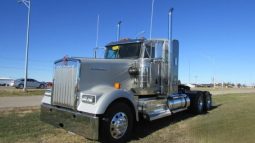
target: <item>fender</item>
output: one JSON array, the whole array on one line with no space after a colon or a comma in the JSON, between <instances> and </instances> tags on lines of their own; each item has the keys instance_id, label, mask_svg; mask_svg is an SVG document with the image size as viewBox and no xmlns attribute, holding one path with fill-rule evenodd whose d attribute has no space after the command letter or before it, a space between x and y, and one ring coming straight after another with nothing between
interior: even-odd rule
<instances>
[{"instance_id":1,"label":"fender","mask_svg":"<svg viewBox=\"0 0 255 143\"><path fill-rule=\"evenodd\" d=\"M91 104L85 103L80 102L78 106L77 110L80 111L92 114L101 115L99 114L104 114L109 105L115 101L121 98L123 99L123 98L130 102L133 107L135 111L136 118L137 122L139 120L137 107L137 103L135 99L135 97L132 92L126 90L120 89L116 89L112 87L108 86L98 86L86 91L82 91L81 94L93 95L96 96L97 101L96 102L95 104Z\"/></svg>"}]
</instances>

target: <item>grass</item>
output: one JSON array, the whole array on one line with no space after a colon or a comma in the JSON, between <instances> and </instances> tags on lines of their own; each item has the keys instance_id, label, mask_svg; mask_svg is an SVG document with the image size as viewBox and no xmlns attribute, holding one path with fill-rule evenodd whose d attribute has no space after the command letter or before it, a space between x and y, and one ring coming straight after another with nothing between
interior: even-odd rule
<instances>
[{"instance_id":1,"label":"grass","mask_svg":"<svg viewBox=\"0 0 255 143\"><path fill-rule=\"evenodd\" d=\"M27 143L42 142L46 143L51 142L49 143L68 142L77 142L77 143L85 140L84 138L76 135L70 134L63 130L49 125L44 123L39 120L40 113L38 110L37 112L23 113L25 112L19 113L17 113L13 112L9 114L1 115L0 118L0 142L3 143L10 143L14 142Z\"/></svg>"},{"instance_id":2,"label":"grass","mask_svg":"<svg viewBox=\"0 0 255 143\"><path fill-rule=\"evenodd\" d=\"M34 96L43 95L45 91L45 89L28 89L25 93L22 89L18 89L10 87L1 87L0 90L0 97L13 96Z\"/></svg>"},{"instance_id":3,"label":"grass","mask_svg":"<svg viewBox=\"0 0 255 143\"><path fill-rule=\"evenodd\" d=\"M217 143L221 142L228 143L237 143L241 142L250 143L254 143L255 131L255 111L254 113L255 105L255 94L227 94L229 95L213 96L214 105L216 105L213 110L209 111L209 113L195 116L188 112L179 113L172 116L157 120L153 122L143 122L138 124L134 132L130 142L140 142L144 143L151 142L151 143L156 142L196 143ZM24 113L12 112L8 114L0 114L0 142L48 142L52 143L65 142L93 142L80 136L71 134L61 129L53 127L40 121L39 118L39 111L34 111L36 112Z\"/></svg>"}]
</instances>

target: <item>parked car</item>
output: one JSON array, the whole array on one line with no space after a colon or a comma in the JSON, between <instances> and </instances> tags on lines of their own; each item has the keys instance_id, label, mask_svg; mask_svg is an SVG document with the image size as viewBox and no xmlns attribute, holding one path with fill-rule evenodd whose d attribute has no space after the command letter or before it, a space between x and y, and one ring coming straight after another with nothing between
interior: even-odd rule
<instances>
[{"instance_id":1,"label":"parked car","mask_svg":"<svg viewBox=\"0 0 255 143\"><path fill-rule=\"evenodd\" d=\"M39 88L44 89L46 87L46 83L44 82L40 82L34 79L32 79L28 78L27 81L27 87L30 88ZM14 81L14 87L22 89L23 87L24 89L24 79L18 79Z\"/></svg>"}]
</instances>

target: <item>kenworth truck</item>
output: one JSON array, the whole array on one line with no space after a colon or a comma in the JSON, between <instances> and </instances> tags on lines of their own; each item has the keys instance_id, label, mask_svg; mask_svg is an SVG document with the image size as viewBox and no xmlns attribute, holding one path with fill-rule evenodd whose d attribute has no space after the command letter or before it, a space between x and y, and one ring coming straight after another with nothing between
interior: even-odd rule
<instances>
[{"instance_id":1,"label":"kenworth truck","mask_svg":"<svg viewBox=\"0 0 255 143\"><path fill-rule=\"evenodd\" d=\"M144 39L124 39L119 41L109 43L105 47L105 54L104 59L71 57L66 57L55 62L53 81L53 86L51 91L46 92L42 100L41 109L41 120L50 124L61 127L67 130L94 140L99 140L107 142L122 142L128 139L132 133L133 127L143 119L151 121L168 116L181 111L188 110L198 114L208 111L211 107L212 103L211 94L206 91L200 91L178 90L178 86L179 44L177 40L173 40L170 47L167 39L154 39L150 40Z\"/></svg>"}]
</instances>

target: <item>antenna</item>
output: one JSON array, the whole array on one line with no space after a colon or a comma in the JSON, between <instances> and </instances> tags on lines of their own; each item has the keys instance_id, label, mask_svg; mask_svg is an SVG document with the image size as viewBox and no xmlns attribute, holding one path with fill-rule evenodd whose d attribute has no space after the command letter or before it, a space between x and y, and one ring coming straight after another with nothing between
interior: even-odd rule
<instances>
[{"instance_id":1,"label":"antenna","mask_svg":"<svg viewBox=\"0 0 255 143\"><path fill-rule=\"evenodd\" d=\"M119 41L120 37L120 26L122 22L123 21L119 21L117 25L117 41Z\"/></svg>"},{"instance_id":2,"label":"antenna","mask_svg":"<svg viewBox=\"0 0 255 143\"><path fill-rule=\"evenodd\" d=\"M96 35L96 47L94 49L94 58L98 57L97 56L97 52L96 54L98 47L98 43L99 35L98 37L99 33L99 25L100 19L100 15L98 15L97 18L97 28L96 32L97 30Z\"/></svg>"},{"instance_id":3,"label":"antenna","mask_svg":"<svg viewBox=\"0 0 255 143\"><path fill-rule=\"evenodd\" d=\"M141 35L145 33L145 31L141 31L136 34L136 39Z\"/></svg>"},{"instance_id":4,"label":"antenna","mask_svg":"<svg viewBox=\"0 0 255 143\"><path fill-rule=\"evenodd\" d=\"M152 0L151 13L150 27L150 40L152 36L152 27L153 21L154 7L154 0Z\"/></svg>"}]
</instances>

